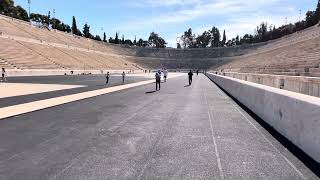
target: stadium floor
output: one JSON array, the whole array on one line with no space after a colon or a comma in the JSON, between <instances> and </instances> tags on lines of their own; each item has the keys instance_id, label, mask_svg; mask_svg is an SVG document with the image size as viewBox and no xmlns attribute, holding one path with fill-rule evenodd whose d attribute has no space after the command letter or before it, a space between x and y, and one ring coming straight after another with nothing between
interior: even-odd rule
<instances>
[{"instance_id":1,"label":"stadium floor","mask_svg":"<svg viewBox=\"0 0 320 180\"><path fill-rule=\"evenodd\" d=\"M100 89L110 87L122 85L122 77L118 75L111 75L108 85L105 84L106 80L104 75L75 75L71 76L46 76L24 77L9 77L9 83L14 83L37 84L50 84L73 85L79 85L84 87L75 88L63 90L47 92L18 96L8 97L4 98L0 98L0 108L34 101L63 96L78 93ZM151 79L147 76L135 76L127 75L126 80L126 84L131 83L137 82ZM1 82L0 85L1 88Z\"/></svg>"},{"instance_id":2,"label":"stadium floor","mask_svg":"<svg viewBox=\"0 0 320 180\"><path fill-rule=\"evenodd\" d=\"M108 94L6 119L0 121L0 179L97 179L291 179L318 179L310 170L275 139L248 114L225 94L213 83L203 75L195 76L192 86L187 86L187 76L170 79L167 83L163 83L161 91L154 92L155 84L150 84Z\"/></svg>"}]
</instances>

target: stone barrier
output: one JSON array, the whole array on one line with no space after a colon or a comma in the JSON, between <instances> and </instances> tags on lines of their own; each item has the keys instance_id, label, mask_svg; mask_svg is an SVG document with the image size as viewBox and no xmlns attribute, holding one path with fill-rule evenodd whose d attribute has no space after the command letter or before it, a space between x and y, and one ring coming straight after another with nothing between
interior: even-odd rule
<instances>
[{"instance_id":1,"label":"stone barrier","mask_svg":"<svg viewBox=\"0 0 320 180\"><path fill-rule=\"evenodd\" d=\"M219 75L222 75L246 81L252 82L277 88L295 92L304 94L312 96L320 97L320 78L316 77L294 76L277 75L265 74L240 73L234 72L218 72Z\"/></svg>"},{"instance_id":2,"label":"stone barrier","mask_svg":"<svg viewBox=\"0 0 320 180\"><path fill-rule=\"evenodd\" d=\"M311 157L318 162L320 162L320 98L310 96L259 84L233 78L219 75L212 73L207 73L207 76L218 85L257 115L281 134L302 150Z\"/></svg>"}]
</instances>

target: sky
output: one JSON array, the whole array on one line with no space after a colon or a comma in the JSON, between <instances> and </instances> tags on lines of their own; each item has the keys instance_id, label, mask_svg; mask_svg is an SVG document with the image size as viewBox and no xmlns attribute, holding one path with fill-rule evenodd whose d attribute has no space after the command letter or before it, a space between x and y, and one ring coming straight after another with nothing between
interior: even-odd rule
<instances>
[{"instance_id":1,"label":"sky","mask_svg":"<svg viewBox=\"0 0 320 180\"><path fill-rule=\"evenodd\" d=\"M192 28L194 34L198 35L214 26L218 27L222 33L226 29L227 40L233 38L238 35L242 36L247 33L253 34L256 27L262 22L266 22L270 25L280 26L286 23L295 22L305 18L305 13L309 10L316 10L317 0L216 0L76 0L31 0L31 13L36 13L47 14L50 10L53 17L53 8L55 11L55 17L70 25L72 24L72 16L76 17L78 27L82 32L82 27L87 22L90 26L91 34L103 36L103 32L106 32L107 37L114 37L116 32L119 32L120 36L124 35L125 39L130 39L134 40L135 36L139 38L147 39L152 31L156 32L168 42L168 47L176 47L177 40L188 28ZM16 5L20 5L28 11L28 0L14 0Z\"/></svg>"}]
</instances>

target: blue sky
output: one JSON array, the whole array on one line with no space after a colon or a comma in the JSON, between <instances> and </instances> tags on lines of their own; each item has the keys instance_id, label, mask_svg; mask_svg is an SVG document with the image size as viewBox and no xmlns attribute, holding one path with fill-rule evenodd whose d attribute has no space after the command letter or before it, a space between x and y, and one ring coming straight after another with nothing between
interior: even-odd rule
<instances>
[{"instance_id":1,"label":"blue sky","mask_svg":"<svg viewBox=\"0 0 320 180\"><path fill-rule=\"evenodd\" d=\"M92 34L98 34L102 37L102 31L106 32L107 37L114 36L117 31L126 38L134 39L135 35L139 38L147 39L151 31L155 31L166 40L171 47L176 47L176 38L190 27L193 29L193 33L200 34L205 30L211 29L212 25L218 27L221 31L226 30L227 39L247 33L254 33L255 27L263 21L279 26L286 22L286 16L288 22L294 22L299 20L299 10L301 10L302 19L307 10L315 10L317 2L317 0L223 0L76 0L31 0L31 12L46 14L55 9L55 16L71 26L72 15L76 17L78 28L82 30L83 25L87 22L90 25ZM27 0L15 0L15 3L28 9Z\"/></svg>"}]
</instances>

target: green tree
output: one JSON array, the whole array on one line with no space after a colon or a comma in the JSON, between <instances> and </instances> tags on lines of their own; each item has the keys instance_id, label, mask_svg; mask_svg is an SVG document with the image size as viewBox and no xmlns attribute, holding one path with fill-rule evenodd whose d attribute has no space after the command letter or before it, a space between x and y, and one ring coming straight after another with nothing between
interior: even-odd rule
<instances>
[{"instance_id":1,"label":"green tree","mask_svg":"<svg viewBox=\"0 0 320 180\"><path fill-rule=\"evenodd\" d=\"M86 23L83 28L83 33L84 37L89 38L91 37L90 30L90 26Z\"/></svg>"},{"instance_id":2,"label":"green tree","mask_svg":"<svg viewBox=\"0 0 320 180\"><path fill-rule=\"evenodd\" d=\"M209 45L211 38L211 33L208 31L204 31L202 35L198 36L196 40L197 40L196 42L197 46L196 44L197 47L205 48Z\"/></svg>"},{"instance_id":3,"label":"green tree","mask_svg":"<svg viewBox=\"0 0 320 180\"><path fill-rule=\"evenodd\" d=\"M133 46L133 42L129 39L128 39L124 41L124 44L131 46Z\"/></svg>"},{"instance_id":4,"label":"green tree","mask_svg":"<svg viewBox=\"0 0 320 180\"><path fill-rule=\"evenodd\" d=\"M118 34L117 32L114 40L114 42L115 44L119 44L119 41Z\"/></svg>"},{"instance_id":5,"label":"green tree","mask_svg":"<svg viewBox=\"0 0 320 180\"><path fill-rule=\"evenodd\" d=\"M259 25L261 26L257 26L257 31L256 29L257 33L257 36L261 43L262 40L262 42L267 40L268 26L267 22L263 22Z\"/></svg>"},{"instance_id":6,"label":"green tree","mask_svg":"<svg viewBox=\"0 0 320 180\"><path fill-rule=\"evenodd\" d=\"M72 21L72 25L71 30L73 34L80 36L82 36L81 32L77 27L76 19L75 16L73 16Z\"/></svg>"},{"instance_id":7,"label":"green tree","mask_svg":"<svg viewBox=\"0 0 320 180\"><path fill-rule=\"evenodd\" d=\"M136 36L135 37L135 38L133 42L133 45L136 46L137 45Z\"/></svg>"},{"instance_id":8,"label":"green tree","mask_svg":"<svg viewBox=\"0 0 320 180\"><path fill-rule=\"evenodd\" d=\"M126 43L125 42L124 35L122 35L121 45L122 44Z\"/></svg>"},{"instance_id":9,"label":"green tree","mask_svg":"<svg viewBox=\"0 0 320 180\"><path fill-rule=\"evenodd\" d=\"M1 0L0 3L0 13L5 15L9 15L10 11L11 13L14 7L14 1L12 0Z\"/></svg>"},{"instance_id":10,"label":"green tree","mask_svg":"<svg viewBox=\"0 0 320 180\"><path fill-rule=\"evenodd\" d=\"M315 13L315 17L318 23L320 20L320 0L318 0L317 7Z\"/></svg>"},{"instance_id":11,"label":"green tree","mask_svg":"<svg viewBox=\"0 0 320 180\"><path fill-rule=\"evenodd\" d=\"M103 40L105 43L106 41L106 33L104 31Z\"/></svg>"},{"instance_id":12,"label":"green tree","mask_svg":"<svg viewBox=\"0 0 320 180\"><path fill-rule=\"evenodd\" d=\"M149 44L153 47L161 48L165 48L167 43L166 44L165 40L156 33L155 32L151 32L148 40Z\"/></svg>"},{"instance_id":13,"label":"green tree","mask_svg":"<svg viewBox=\"0 0 320 180\"><path fill-rule=\"evenodd\" d=\"M29 21L29 17L27 11L25 9L18 5L19 6L14 7L13 10L12 17L22 20L27 21Z\"/></svg>"},{"instance_id":14,"label":"green tree","mask_svg":"<svg viewBox=\"0 0 320 180\"><path fill-rule=\"evenodd\" d=\"M144 43L143 39L140 38L138 42L138 46L141 47L143 46L143 41Z\"/></svg>"},{"instance_id":15,"label":"green tree","mask_svg":"<svg viewBox=\"0 0 320 180\"><path fill-rule=\"evenodd\" d=\"M109 43L113 43L114 45L115 41L111 36L109 39Z\"/></svg>"},{"instance_id":16,"label":"green tree","mask_svg":"<svg viewBox=\"0 0 320 180\"><path fill-rule=\"evenodd\" d=\"M316 11L308 11L306 14L306 27L309 27L315 25L318 21L316 14Z\"/></svg>"},{"instance_id":17,"label":"green tree","mask_svg":"<svg viewBox=\"0 0 320 180\"><path fill-rule=\"evenodd\" d=\"M241 40L240 44L241 43L242 44L249 44L253 43L253 35L247 34L245 34Z\"/></svg>"},{"instance_id":18,"label":"green tree","mask_svg":"<svg viewBox=\"0 0 320 180\"><path fill-rule=\"evenodd\" d=\"M218 28L214 27L213 27L210 32L211 34L211 47L219 47L220 43L220 40L221 36Z\"/></svg>"},{"instance_id":19,"label":"green tree","mask_svg":"<svg viewBox=\"0 0 320 180\"><path fill-rule=\"evenodd\" d=\"M196 44L193 42L196 41L195 36L194 34L193 36L192 30L190 27L188 30L184 32L184 33L181 37L181 42L184 48L194 48Z\"/></svg>"},{"instance_id":20,"label":"green tree","mask_svg":"<svg viewBox=\"0 0 320 180\"><path fill-rule=\"evenodd\" d=\"M238 34L235 39L235 43L236 45L240 45L240 38Z\"/></svg>"},{"instance_id":21,"label":"green tree","mask_svg":"<svg viewBox=\"0 0 320 180\"><path fill-rule=\"evenodd\" d=\"M222 45L223 47L226 43L226 34L225 29L223 33L223 38L221 44L222 42Z\"/></svg>"},{"instance_id":22,"label":"green tree","mask_svg":"<svg viewBox=\"0 0 320 180\"><path fill-rule=\"evenodd\" d=\"M98 35L97 34L94 38L94 40L101 41L102 41L100 36Z\"/></svg>"}]
</instances>

